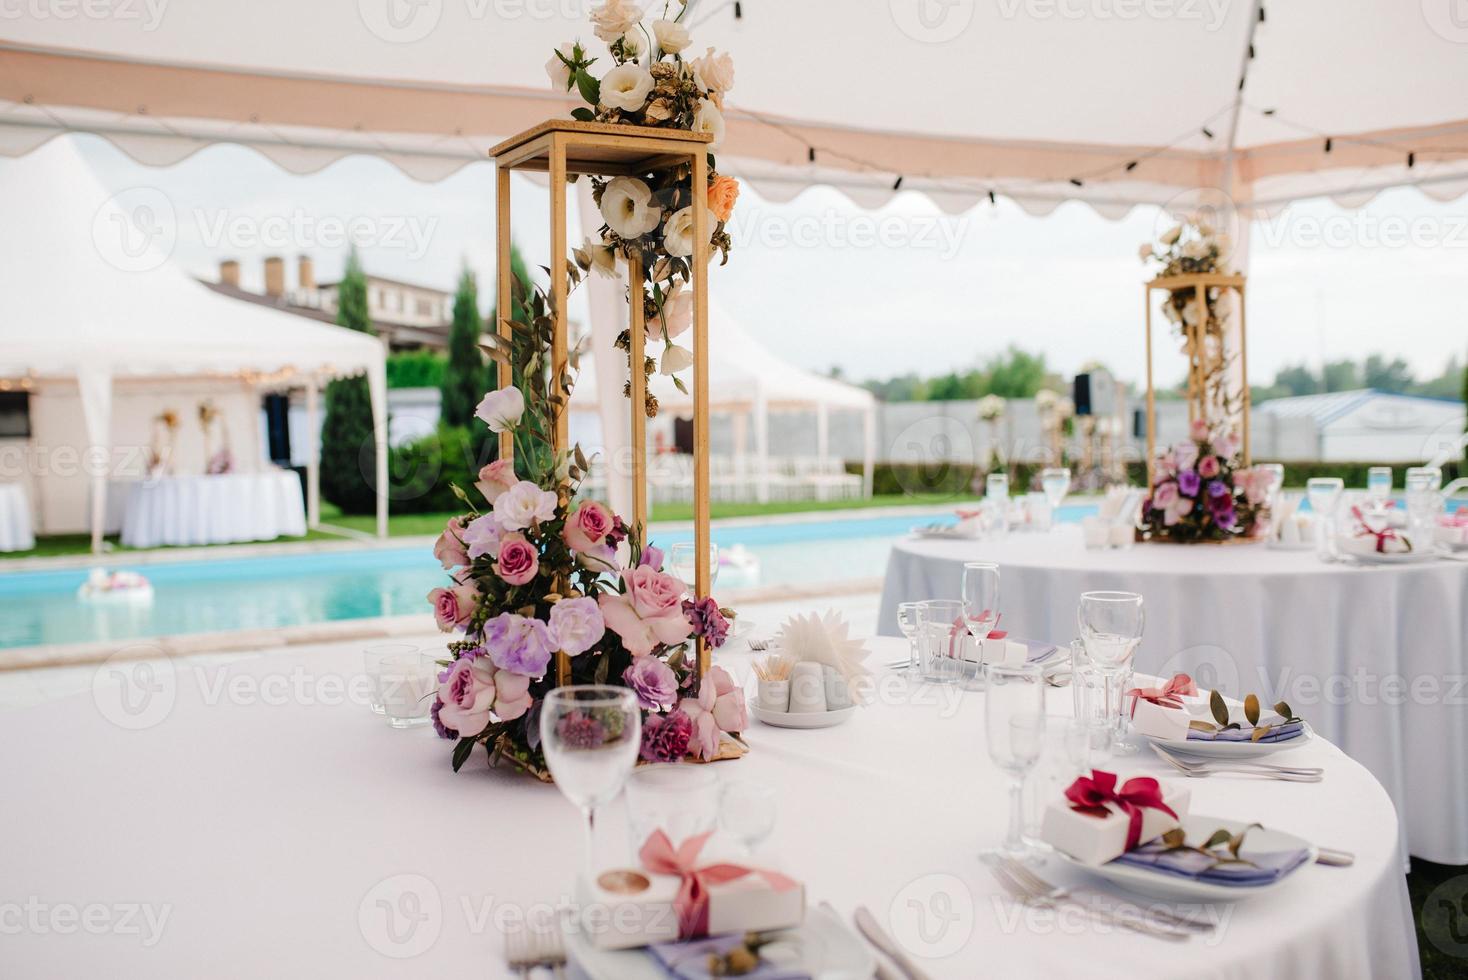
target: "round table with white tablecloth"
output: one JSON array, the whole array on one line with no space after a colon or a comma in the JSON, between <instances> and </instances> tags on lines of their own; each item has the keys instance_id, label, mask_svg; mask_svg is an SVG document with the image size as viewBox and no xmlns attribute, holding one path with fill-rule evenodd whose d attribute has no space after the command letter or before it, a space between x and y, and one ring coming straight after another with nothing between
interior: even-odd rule
<instances>
[{"instance_id":1,"label":"round table with white tablecloth","mask_svg":"<svg viewBox=\"0 0 1468 980\"><path fill-rule=\"evenodd\" d=\"M1283 698L1316 729L1377 775L1397 805L1412 855L1448 864L1468 864L1468 563L1441 559L1413 565L1363 566L1323 563L1311 552L1277 552L1260 543L1217 545L1140 544L1125 550L1086 551L1073 524L1046 534L1013 534L999 540L903 539L891 549L878 632L897 634L895 611L899 601L958 596L964 561L992 561L1001 564L1003 627L1018 635L1063 639L1077 635L1076 608L1082 591L1112 589L1140 592L1146 599L1146 628L1136 668L1153 673L1190 672L1201 684L1238 697L1253 691L1270 703Z\"/></svg>"},{"instance_id":2,"label":"round table with white tablecloth","mask_svg":"<svg viewBox=\"0 0 1468 980\"><path fill-rule=\"evenodd\" d=\"M185 546L271 540L284 536L304 536L307 529L301 484L296 473L279 469L270 472L191 476L167 476L133 483L128 490L121 531L122 544L130 547Z\"/></svg>"},{"instance_id":3,"label":"round table with white tablecloth","mask_svg":"<svg viewBox=\"0 0 1468 980\"><path fill-rule=\"evenodd\" d=\"M0 483L0 552L28 551L35 547L32 514L28 497L23 486L17 483Z\"/></svg>"},{"instance_id":4,"label":"round table with white tablecloth","mask_svg":"<svg viewBox=\"0 0 1468 980\"><path fill-rule=\"evenodd\" d=\"M426 728L394 731L366 708L359 647L340 645L313 653L270 654L226 664L109 664L88 693L0 715L0 741L26 750L0 754L7 832L0 840L8 901L37 903L39 927L6 931L6 976L350 976L359 978L509 976L501 955L503 911L562 901L582 860L579 812L553 787L484 764L479 753L456 775L450 768L451 745ZM1003 779L983 748L983 695L932 687L880 669L879 699L840 727L805 732L751 725L745 759L715 764L720 776L773 786L779 813L763 859L804 881L810 904L828 900L844 922L863 904L937 977L1269 979L1416 977L1417 953L1393 807L1372 776L1322 738L1282 754L1293 764L1323 766L1327 779L1312 785L1223 776L1188 781L1194 814L1253 820L1356 855L1351 868L1307 865L1269 894L1210 907L1221 930L1185 943L1170 943L1008 903L976 854L1001 838L1007 815ZM51 929L48 910L68 904L137 905L130 931ZM630 850L623 804L617 800L598 817L598 843L604 862L626 861ZM902 641L878 639L869 662L879 665L903 654ZM1131 770L1178 779L1150 754L1129 760ZM748 678L749 654L719 653L720 663ZM1070 691L1053 689L1047 711L1068 714ZM1057 883L1081 880L1053 860L1042 871Z\"/></svg>"}]
</instances>

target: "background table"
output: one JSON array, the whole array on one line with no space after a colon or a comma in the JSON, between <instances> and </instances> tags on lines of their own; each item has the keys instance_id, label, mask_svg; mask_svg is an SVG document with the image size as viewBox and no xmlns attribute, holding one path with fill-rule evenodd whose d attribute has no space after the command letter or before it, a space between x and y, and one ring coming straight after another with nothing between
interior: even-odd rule
<instances>
[{"instance_id":1,"label":"background table","mask_svg":"<svg viewBox=\"0 0 1468 980\"><path fill-rule=\"evenodd\" d=\"M107 665L91 694L0 715L0 741L26 749L0 754L6 833L0 837L7 901L34 900L48 909L70 903L153 903L155 918L169 906L160 939L146 947L140 935L32 929L5 936L5 976L299 977L505 977L497 919L529 904L566 900L582 852L578 812L555 788L485 766L479 754L457 775L450 770L450 746L426 728L395 732L362 704L360 650L353 645L315 656L274 654L221 666ZM942 691L888 674L882 699L839 728L796 732L752 724L748 758L716 765L721 778L755 780L776 788L780 814L770 845L807 885L810 902L830 901L845 922L861 903L908 943L934 977L1057 978L1409 978L1417 974L1417 954L1392 805L1370 774L1322 739L1286 754L1290 762L1327 768L1320 785L1218 776L1190 781L1194 813L1252 819L1358 855L1350 869L1310 865L1272 894L1213 910L1229 918L1215 938L1175 945L1010 905L975 855L1001 838L1006 818L1004 782L983 748L982 695ZM601 852L612 859L629 849L620 800L598 821ZM878 640L871 661L880 664L902 653L901 641ZM748 655L719 654L738 676L748 676ZM1068 713L1070 691L1054 690L1049 710ZM1150 755L1134 768L1171 779ZM1046 873L1070 881L1053 862Z\"/></svg>"},{"instance_id":2,"label":"background table","mask_svg":"<svg viewBox=\"0 0 1468 980\"><path fill-rule=\"evenodd\" d=\"M132 547L181 546L271 540L283 536L303 536L306 532L305 510L299 478L290 471L273 470L262 473L165 477L134 483L128 493L121 530L122 544Z\"/></svg>"},{"instance_id":3,"label":"background table","mask_svg":"<svg viewBox=\"0 0 1468 980\"><path fill-rule=\"evenodd\" d=\"M1261 544L1197 546L1147 544L1120 551L1087 551L1074 526L1046 534L1015 534L998 541L907 539L893 545L884 586L879 633L896 634L895 610L899 601L959 596L962 563L981 559L1001 564L1003 626L1015 634L1065 641L1077 635L1076 610L1081 592L1112 589L1140 592L1146 599L1146 631L1137 659L1137 669L1166 676L1186 670L1204 687L1218 687L1237 697L1255 691L1269 704L1283 697L1304 718L1377 776L1398 806L1412 855L1449 864L1468 864L1468 566L1447 560L1417 565L1361 567L1320 562L1313 553L1274 551Z\"/></svg>"},{"instance_id":4,"label":"background table","mask_svg":"<svg viewBox=\"0 0 1468 980\"><path fill-rule=\"evenodd\" d=\"M0 552L30 551L35 546L31 508L24 487L17 483L2 483L0 487Z\"/></svg>"}]
</instances>

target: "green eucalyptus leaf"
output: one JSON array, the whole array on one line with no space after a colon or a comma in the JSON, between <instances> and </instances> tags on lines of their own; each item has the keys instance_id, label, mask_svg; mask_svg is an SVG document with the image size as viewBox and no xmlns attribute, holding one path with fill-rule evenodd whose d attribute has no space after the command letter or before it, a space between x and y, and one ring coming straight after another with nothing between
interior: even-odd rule
<instances>
[{"instance_id":1,"label":"green eucalyptus leaf","mask_svg":"<svg viewBox=\"0 0 1468 980\"><path fill-rule=\"evenodd\" d=\"M1218 726L1200 719L1190 720L1189 728L1196 731L1212 733L1219 731Z\"/></svg>"},{"instance_id":2,"label":"green eucalyptus leaf","mask_svg":"<svg viewBox=\"0 0 1468 980\"><path fill-rule=\"evenodd\" d=\"M1210 691L1210 711L1220 726L1227 726L1229 722L1229 711L1222 695L1217 689Z\"/></svg>"},{"instance_id":3,"label":"green eucalyptus leaf","mask_svg":"<svg viewBox=\"0 0 1468 980\"><path fill-rule=\"evenodd\" d=\"M1167 831L1162 837L1163 842L1169 849L1178 849L1186 846L1186 832L1180 827Z\"/></svg>"},{"instance_id":4,"label":"green eucalyptus leaf","mask_svg":"<svg viewBox=\"0 0 1468 980\"><path fill-rule=\"evenodd\" d=\"M590 105L595 106L600 103L600 85L599 81L583 70L578 70L575 75L575 81L580 94Z\"/></svg>"},{"instance_id":5,"label":"green eucalyptus leaf","mask_svg":"<svg viewBox=\"0 0 1468 980\"><path fill-rule=\"evenodd\" d=\"M1251 693L1246 698L1244 704L1245 716L1251 725L1258 725L1260 714L1259 700L1257 696Z\"/></svg>"},{"instance_id":6,"label":"green eucalyptus leaf","mask_svg":"<svg viewBox=\"0 0 1468 980\"><path fill-rule=\"evenodd\" d=\"M1250 739L1255 742L1261 741L1271 730L1272 726L1267 725L1256 727Z\"/></svg>"},{"instance_id":7,"label":"green eucalyptus leaf","mask_svg":"<svg viewBox=\"0 0 1468 980\"><path fill-rule=\"evenodd\" d=\"M585 122L592 122L595 118L595 114L591 109L584 107L577 107L571 111L572 118Z\"/></svg>"},{"instance_id":8,"label":"green eucalyptus leaf","mask_svg":"<svg viewBox=\"0 0 1468 980\"><path fill-rule=\"evenodd\" d=\"M456 773L471 755L476 743L476 737L464 737L459 740L455 747L452 758L452 768Z\"/></svg>"},{"instance_id":9,"label":"green eucalyptus leaf","mask_svg":"<svg viewBox=\"0 0 1468 980\"><path fill-rule=\"evenodd\" d=\"M1204 842L1204 848L1211 848L1231 842L1232 836L1228 830L1224 829L1218 829Z\"/></svg>"},{"instance_id":10,"label":"green eucalyptus leaf","mask_svg":"<svg viewBox=\"0 0 1468 980\"><path fill-rule=\"evenodd\" d=\"M1274 705L1274 711L1287 720L1294 720L1293 711L1286 701L1280 701Z\"/></svg>"}]
</instances>

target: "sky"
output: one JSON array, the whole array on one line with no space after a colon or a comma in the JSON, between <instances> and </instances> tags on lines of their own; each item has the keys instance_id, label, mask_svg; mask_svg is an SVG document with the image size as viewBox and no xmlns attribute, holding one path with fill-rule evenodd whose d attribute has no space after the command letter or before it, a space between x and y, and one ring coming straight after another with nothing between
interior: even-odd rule
<instances>
[{"instance_id":1,"label":"sky","mask_svg":"<svg viewBox=\"0 0 1468 980\"><path fill-rule=\"evenodd\" d=\"M789 203L771 203L745 188L731 230L736 245L729 262L711 276L714 299L766 345L797 365L861 380L910 372L932 375L965 369L1012 344L1045 354L1050 367L1065 376L1098 359L1125 381L1142 382L1145 370L1142 286L1148 274L1136 251L1166 227L1158 209L1140 208L1114 222L1075 202L1036 218L1004 198L957 216L943 214L917 192L904 192L879 211L859 209L833 188L811 188ZM451 290L466 261L488 295L494 260L493 168L475 163L437 184L419 183L375 157L348 157L313 175L290 175L248 148L214 145L167 169L140 165L98 137L77 136L82 155L110 191L135 194L141 186L163 192L176 227L170 259L199 277L216 279L219 260L239 259L246 288L262 289L264 257L284 254L293 286L295 254L311 254L321 281L339 276L349 235L356 237L368 272ZM1322 200L1295 204L1279 217L1253 224L1249 259L1248 348L1251 381L1266 383L1280 367L1384 352L1405 358L1420 378L1438 375L1449 356L1468 352L1468 207L1432 201L1413 189L1397 189L1353 213ZM516 175L513 193L516 242L531 266L547 261L546 190ZM1155 355L1159 385L1182 379L1183 362L1162 342ZM571 316L585 318L575 298Z\"/></svg>"}]
</instances>

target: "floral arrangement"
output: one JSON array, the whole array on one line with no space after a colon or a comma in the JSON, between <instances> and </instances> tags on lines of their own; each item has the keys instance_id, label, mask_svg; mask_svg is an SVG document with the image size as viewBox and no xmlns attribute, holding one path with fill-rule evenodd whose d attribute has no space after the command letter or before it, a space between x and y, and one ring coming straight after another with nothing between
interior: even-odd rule
<instances>
[{"instance_id":1,"label":"floral arrangement","mask_svg":"<svg viewBox=\"0 0 1468 980\"><path fill-rule=\"evenodd\" d=\"M723 668L713 667L700 679L692 645L700 639L716 649L726 640L729 614L711 597L693 600L685 583L663 570L663 553L598 501L577 498L589 465L579 446L553 453L549 436L561 398L554 393L545 355L555 329L548 298L541 288L528 295L517 283L512 337L485 337L487 354L510 367L519 384L487 393L475 413L495 433L510 433L516 449L513 459L498 459L482 468L475 483L479 504L460 488L454 490L468 511L450 518L433 551L453 582L428 594L439 629L459 636L450 642L431 715L439 736L458 741L452 759L456 771L481 744L494 762L502 758L544 777L538 711L545 694L557 685L555 663L558 652L569 657L571 684L621 684L635 691L643 714L642 758L652 761L719 758L723 732L742 732L748 722L743 693ZM569 398L576 353L560 382ZM572 284L580 283L582 270L570 269ZM578 721L589 726L601 723L587 715Z\"/></svg>"},{"instance_id":2,"label":"floral arrangement","mask_svg":"<svg viewBox=\"0 0 1468 980\"><path fill-rule=\"evenodd\" d=\"M159 476L167 474L171 469L177 431L179 427L179 415L175 409L167 408L152 419L152 432L148 462L148 471L151 476Z\"/></svg>"},{"instance_id":3,"label":"floral arrangement","mask_svg":"<svg viewBox=\"0 0 1468 980\"><path fill-rule=\"evenodd\" d=\"M704 194L713 224L709 244L727 262L731 241L725 228L740 192L737 180L717 172L713 152L719 148L726 128L722 112L724 98L734 85L734 65L729 55L710 48L700 57L685 59L693 41L682 20L687 11L686 0L664 3L660 18L645 26L643 8L629 0L606 0L590 14L595 36L606 45L611 67L598 79L590 70L602 61L578 40L561 44L545 66L553 87L560 92L576 91L587 104L572 110L572 117L583 121L672 129L711 134L707 187L693 189L691 167L684 164L644 174L589 179L604 225L575 252L579 264L614 279L618 259L638 255L642 262L642 281L630 287L643 306L648 330L665 344L658 361L648 357L640 368L648 375L658 370L687 392L677 373L692 365L692 352L674 342L692 323L691 261L695 251L693 203L695 192ZM649 417L657 415L657 400L649 395L645 408ZM624 331L617 344L630 355L630 335Z\"/></svg>"},{"instance_id":4,"label":"floral arrangement","mask_svg":"<svg viewBox=\"0 0 1468 980\"><path fill-rule=\"evenodd\" d=\"M1142 530L1147 539L1184 542L1219 541L1254 535L1262 527L1272 476L1261 467L1245 468L1239 465L1239 440L1232 431L1213 433L1205 421L1195 420L1190 429L1190 438L1159 454L1154 470L1154 482L1143 505Z\"/></svg>"}]
</instances>

